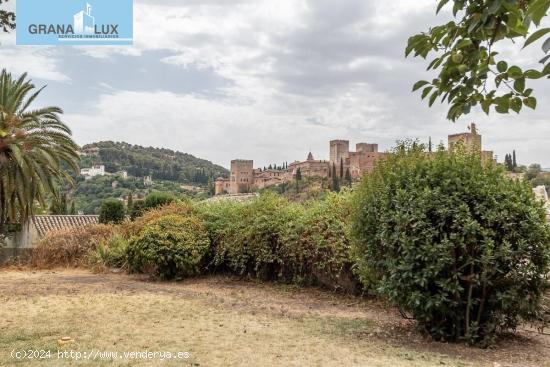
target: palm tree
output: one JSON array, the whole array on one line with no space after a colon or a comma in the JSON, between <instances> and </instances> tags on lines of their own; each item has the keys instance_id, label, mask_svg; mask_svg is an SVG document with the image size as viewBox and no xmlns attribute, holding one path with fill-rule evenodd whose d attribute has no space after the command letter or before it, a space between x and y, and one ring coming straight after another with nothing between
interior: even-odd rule
<instances>
[{"instance_id":1,"label":"palm tree","mask_svg":"<svg viewBox=\"0 0 550 367\"><path fill-rule=\"evenodd\" d=\"M50 196L58 197L58 185L63 182L73 182L65 167L78 171L78 147L71 137L71 130L61 121L60 116L63 112L59 107L47 107L36 109L29 108L44 88L37 90L24 73L17 81L5 69L0 74L0 234L4 233L6 223L23 223L34 215L37 201L42 207L46 207L46 199Z\"/></svg>"}]
</instances>

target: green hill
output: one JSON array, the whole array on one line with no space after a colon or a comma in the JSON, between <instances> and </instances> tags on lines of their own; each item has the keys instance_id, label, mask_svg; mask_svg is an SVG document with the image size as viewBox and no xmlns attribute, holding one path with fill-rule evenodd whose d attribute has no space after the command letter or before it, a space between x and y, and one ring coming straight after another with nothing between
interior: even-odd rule
<instances>
[{"instance_id":1,"label":"green hill","mask_svg":"<svg viewBox=\"0 0 550 367\"><path fill-rule=\"evenodd\" d=\"M228 177L229 173L226 169L209 161L195 157L189 154L174 151L169 149L146 147L120 142L104 141L86 145L81 148L81 159L80 168L86 168L95 165L104 165L107 175L86 179L82 176L75 177L76 185L72 187L66 187L62 189L64 200L57 205L62 209L56 214L64 214L74 205L75 211L87 214L97 214L103 200L108 198L127 199L128 195L132 194L134 200L140 200L152 191L167 192L180 197L184 196L193 197L207 197L213 193L213 181L218 177ZM126 171L129 177L124 178L119 172ZM143 179L150 175L153 181L147 182Z\"/></svg>"},{"instance_id":2,"label":"green hill","mask_svg":"<svg viewBox=\"0 0 550 367\"><path fill-rule=\"evenodd\" d=\"M92 165L105 165L106 172L113 173L120 171L127 171L129 176L138 177L152 176L153 180L162 180L201 185L207 184L210 179L214 179L220 176L228 177L228 170L209 161L195 157L189 154L162 148L144 147L121 142L104 141L82 146L82 156L81 167L88 167Z\"/></svg>"}]
</instances>

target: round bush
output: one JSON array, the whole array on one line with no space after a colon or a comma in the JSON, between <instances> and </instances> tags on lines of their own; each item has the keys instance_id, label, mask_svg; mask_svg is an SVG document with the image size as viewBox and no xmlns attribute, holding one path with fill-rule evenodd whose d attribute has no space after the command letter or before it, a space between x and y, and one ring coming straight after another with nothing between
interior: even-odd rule
<instances>
[{"instance_id":1,"label":"round bush","mask_svg":"<svg viewBox=\"0 0 550 367\"><path fill-rule=\"evenodd\" d=\"M99 222L105 224L118 224L123 222L125 215L125 211L123 202L119 200L113 199L106 199L102 204L100 210L99 218Z\"/></svg>"},{"instance_id":2,"label":"round bush","mask_svg":"<svg viewBox=\"0 0 550 367\"><path fill-rule=\"evenodd\" d=\"M138 235L133 237L130 241L128 249L128 262L131 270L139 272L149 273L162 279L169 279L192 276L198 273L203 258L208 251L210 245L208 234L199 220L193 217L185 217L174 215L169 215L150 223L141 230Z\"/></svg>"},{"instance_id":3,"label":"round bush","mask_svg":"<svg viewBox=\"0 0 550 367\"><path fill-rule=\"evenodd\" d=\"M409 313L437 340L463 340L484 345L490 342L498 331L513 330L521 320L537 320L542 316L541 301L549 267L550 233L542 205L535 198L527 183L508 179L500 169L490 164L482 164L479 156L461 152L449 153L441 151L430 155L414 145L410 147L402 147L377 166L373 173L365 177L355 196L356 207L353 220L353 232L356 242L354 250L358 265L358 272L363 282L375 286L379 292L404 311Z\"/></svg>"}]
</instances>

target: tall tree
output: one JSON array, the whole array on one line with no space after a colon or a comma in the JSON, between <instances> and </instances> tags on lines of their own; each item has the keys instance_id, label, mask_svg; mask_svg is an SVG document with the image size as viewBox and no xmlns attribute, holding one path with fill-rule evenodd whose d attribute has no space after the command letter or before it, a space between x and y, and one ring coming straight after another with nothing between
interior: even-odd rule
<instances>
[{"instance_id":1,"label":"tall tree","mask_svg":"<svg viewBox=\"0 0 550 367\"><path fill-rule=\"evenodd\" d=\"M0 28L1 28L3 32L8 32L15 29L16 25L15 23L16 17L14 12L9 11L1 9L0 10ZM0 0L0 6L4 3L8 2L10 0Z\"/></svg>"},{"instance_id":2,"label":"tall tree","mask_svg":"<svg viewBox=\"0 0 550 367\"><path fill-rule=\"evenodd\" d=\"M345 176L345 180L347 184L351 189L352 185L352 179L349 168L347 168L346 171Z\"/></svg>"},{"instance_id":3,"label":"tall tree","mask_svg":"<svg viewBox=\"0 0 550 367\"><path fill-rule=\"evenodd\" d=\"M336 167L335 163L333 163L332 172L332 190L336 192L339 192L340 190L340 186L339 179L337 175Z\"/></svg>"},{"instance_id":4,"label":"tall tree","mask_svg":"<svg viewBox=\"0 0 550 367\"><path fill-rule=\"evenodd\" d=\"M433 151L432 140L430 135L428 145L428 151L431 152Z\"/></svg>"},{"instance_id":5,"label":"tall tree","mask_svg":"<svg viewBox=\"0 0 550 367\"><path fill-rule=\"evenodd\" d=\"M131 213L133 206L133 192L131 192L128 194L127 207L127 213ZM213 195L213 194L210 187L211 179L209 179L209 185L208 190L209 188L209 194Z\"/></svg>"},{"instance_id":6,"label":"tall tree","mask_svg":"<svg viewBox=\"0 0 550 367\"><path fill-rule=\"evenodd\" d=\"M517 168L516 154L515 150L513 150L512 161L512 166L514 169Z\"/></svg>"},{"instance_id":7,"label":"tall tree","mask_svg":"<svg viewBox=\"0 0 550 367\"><path fill-rule=\"evenodd\" d=\"M341 158L340 167L340 178L343 179L344 175L344 162L343 158Z\"/></svg>"},{"instance_id":8,"label":"tall tree","mask_svg":"<svg viewBox=\"0 0 550 367\"><path fill-rule=\"evenodd\" d=\"M418 81L413 87L413 91L422 89L422 99L428 98L430 108L438 99L451 105L447 115L448 120L456 121L460 116L470 113L472 107L479 105L487 115L493 105L497 113L508 113L510 110L519 113L523 106L535 109L537 104L532 88L527 88L526 80L550 77L550 64L543 65L550 59L550 55L543 57L540 70L532 69L526 71L506 60L498 58L499 53L495 51L496 43L507 40L513 42L518 38L525 38L524 48L550 33L550 28L535 29L539 27L550 6L550 0L438 0L436 13L448 4L452 4L455 20L432 28L428 31L409 38L406 54L427 58L430 53L434 53L435 57L428 66L428 70L439 70L439 74L431 81ZM544 53L550 52L550 37L542 45Z\"/></svg>"},{"instance_id":9,"label":"tall tree","mask_svg":"<svg viewBox=\"0 0 550 367\"><path fill-rule=\"evenodd\" d=\"M300 183L302 179L301 169L299 167L296 172L295 178L296 180L296 188L297 194L300 190Z\"/></svg>"},{"instance_id":10,"label":"tall tree","mask_svg":"<svg viewBox=\"0 0 550 367\"><path fill-rule=\"evenodd\" d=\"M69 210L68 205L67 196L66 192L61 194L55 195L54 196L51 202L50 209L50 213L54 215L65 215L69 214Z\"/></svg>"},{"instance_id":11,"label":"tall tree","mask_svg":"<svg viewBox=\"0 0 550 367\"><path fill-rule=\"evenodd\" d=\"M30 108L43 89L35 90L35 86L27 78L27 73L15 80L5 69L0 74L0 233L4 233L5 225L9 222L24 222L36 212L35 201L45 208L47 198L53 196L59 198L58 188L61 183L73 182L69 173L62 167L70 167L76 174L78 171L78 147L71 138L71 131L67 125L61 121L62 110L58 107Z\"/></svg>"}]
</instances>

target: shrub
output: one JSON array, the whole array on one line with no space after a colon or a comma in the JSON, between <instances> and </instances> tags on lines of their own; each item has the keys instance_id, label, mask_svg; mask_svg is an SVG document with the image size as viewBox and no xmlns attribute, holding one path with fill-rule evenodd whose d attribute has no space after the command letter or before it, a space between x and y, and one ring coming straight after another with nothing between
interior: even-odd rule
<instances>
[{"instance_id":1,"label":"shrub","mask_svg":"<svg viewBox=\"0 0 550 367\"><path fill-rule=\"evenodd\" d=\"M307 206L294 204L279 196L265 191L258 199L244 203L222 201L199 206L198 210L209 233L213 249L214 267L219 270L225 270L242 275L247 275L268 280L276 280L301 284L318 284L333 289L342 289L353 292L357 289L358 281L351 271L349 231L347 223L349 216L349 194L330 194L322 201L314 201Z\"/></svg>"},{"instance_id":2,"label":"shrub","mask_svg":"<svg viewBox=\"0 0 550 367\"><path fill-rule=\"evenodd\" d=\"M175 200L174 196L168 193L160 192L153 192L146 196L145 201L145 205L147 209L151 209L159 207L166 205L175 201Z\"/></svg>"},{"instance_id":3,"label":"shrub","mask_svg":"<svg viewBox=\"0 0 550 367\"><path fill-rule=\"evenodd\" d=\"M285 259L293 259L287 263L295 265L294 274L308 283L322 285L327 288L343 290L353 293L359 289L359 281L352 271L353 264L350 255L351 244L349 222L351 211L350 193L345 189L342 194L332 193L328 194L323 200L316 200L310 203L295 226L290 226L283 243L282 250Z\"/></svg>"},{"instance_id":4,"label":"shrub","mask_svg":"<svg viewBox=\"0 0 550 367\"><path fill-rule=\"evenodd\" d=\"M131 209L129 214L132 221L140 217L145 213L146 209L145 200L138 200L133 202Z\"/></svg>"},{"instance_id":5,"label":"shrub","mask_svg":"<svg viewBox=\"0 0 550 367\"><path fill-rule=\"evenodd\" d=\"M99 242L95 249L90 252L90 264L97 270L104 270L108 268L127 268L127 258L128 242L120 233L116 233L111 236Z\"/></svg>"},{"instance_id":6,"label":"shrub","mask_svg":"<svg viewBox=\"0 0 550 367\"><path fill-rule=\"evenodd\" d=\"M355 197L356 206L353 229L359 274L364 282L373 282L379 292L405 311L410 312L424 329L438 340L451 340L465 339L469 342L484 345L490 342L497 331L514 329L521 320L535 320L541 316L541 301L545 280L549 267L550 235L543 208L535 199L527 183L506 179L500 168L482 164L478 156L461 152L449 153L440 151L429 157L422 149L403 146L393 155L379 165L371 175L365 177Z\"/></svg>"},{"instance_id":7,"label":"shrub","mask_svg":"<svg viewBox=\"0 0 550 367\"><path fill-rule=\"evenodd\" d=\"M209 237L202 224L197 218L169 215L152 222L143 228L138 235L131 239L128 248L128 263L132 271L149 273L162 279L170 279L178 277L187 277L197 274L202 261L209 248Z\"/></svg>"},{"instance_id":8,"label":"shrub","mask_svg":"<svg viewBox=\"0 0 550 367\"><path fill-rule=\"evenodd\" d=\"M76 228L49 232L38 242L36 247L33 251L31 262L32 265L40 268L49 268L59 266L69 267L72 266L84 266L89 264L89 256L90 252L95 250L98 244L112 236L114 228L109 225L99 224Z\"/></svg>"},{"instance_id":9,"label":"shrub","mask_svg":"<svg viewBox=\"0 0 550 367\"><path fill-rule=\"evenodd\" d=\"M214 261L215 266L224 268L241 275L245 274L264 279L272 280L284 277L282 273L285 261L279 249L282 245L283 236L287 226L291 225L300 214L300 207L290 203L285 199L271 193L264 193L258 199L244 203L235 203L224 201L207 205L201 210L215 248Z\"/></svg>"},{"instance_id":10,"label":"shrub","mask_svg":"<svg viewBox=\"0 0 550 367\"><path fill-rule=\"evenodd\" d=\"M117 224L122 223L124 219L125 213L124 205L122 201L115 199L108 199L103 201L100 210L99 218L99 222L103 224Z\"/></svg>"},{"instance_id":11,"label":"shrub","mask_svg":"<svg viewBox=\"0 0 550 367\"><path fill-rule=\"evenodd\" d=\"M187 216L192 214L195 212L195 208L191 202L181 201L183 202L177 202L171 203L165 206L146 211L132 222L125 222L121 227L122 232L126 238L136 235L146 226L150 223L168 215L172 215Z\"/></svg>"}]
</instances>

